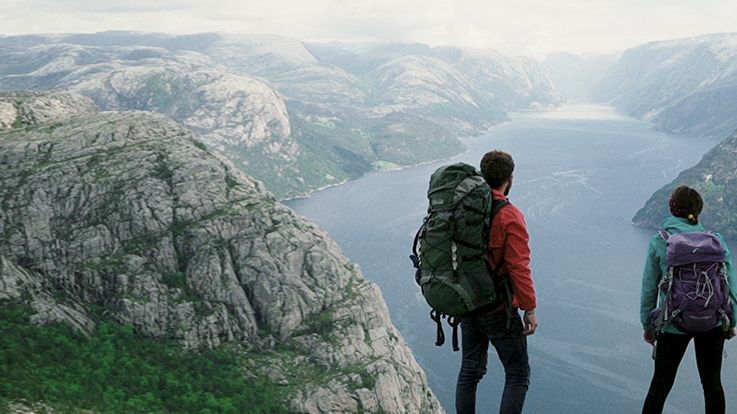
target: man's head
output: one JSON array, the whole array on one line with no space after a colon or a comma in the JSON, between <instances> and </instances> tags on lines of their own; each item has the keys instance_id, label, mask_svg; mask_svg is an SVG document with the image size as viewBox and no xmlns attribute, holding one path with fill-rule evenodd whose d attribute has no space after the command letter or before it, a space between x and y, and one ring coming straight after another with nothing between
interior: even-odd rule
<instances>
[{"instance_id":1,"label":"man's head","mask_svg":"<svg viewBox=\"0 0 737 414\"><path fill-rule=\"evenodd\" d=\"M670 197L669 204L671 214L677 217L685 218L694 223L698 223L698 217L702 210L703 206L703 200L700 194L693 188L686 186L681 186L676 188Z\"/></svg>"},{"instance_id":2,"label":"man's head","mask_svg":"<svg viewBox=\"0 0 737 414\"><path fill-rule=\"evenodd\" d=\"M514 168L514 162L512 158L508 153L497 150L486 152L481 161L481 172L488 185L493 189L503 191L508 194L511 187L512 175Z\"/></svg>"}]
</instances>

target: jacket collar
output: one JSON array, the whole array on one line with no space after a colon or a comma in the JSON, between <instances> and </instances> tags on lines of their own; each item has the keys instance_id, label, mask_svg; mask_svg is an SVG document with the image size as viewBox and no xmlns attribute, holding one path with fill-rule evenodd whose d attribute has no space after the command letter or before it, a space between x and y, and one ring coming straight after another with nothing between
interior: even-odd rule
<instances>
[{"instance_id":1,"label":"jacket collar","mask_svg":"<svg viewBox=\"0 0 737 414\"><path fill-rule=\"evenodd\" d=\"M503 201L508 201L508 197L501 191L495 190L492 189L493 198L498 199L505 200Z\"/></svg>"}]
</instances>

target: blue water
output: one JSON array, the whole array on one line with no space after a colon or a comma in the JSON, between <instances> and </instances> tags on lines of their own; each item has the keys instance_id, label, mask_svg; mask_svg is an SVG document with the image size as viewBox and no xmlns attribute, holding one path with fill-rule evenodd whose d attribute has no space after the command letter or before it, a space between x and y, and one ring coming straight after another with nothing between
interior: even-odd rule
<instances>
[{"instance_id":1,"label":"blue water","mask_svg":"<svg viewBox=\"0 0 737 414\"><path fill-rule=\"evenodd\" d=\"M641 271L649 238L654 231L633 227L629 221L654 191L673 179L682 170L695 164L715 142L673 136L652 130L649 124L618 114L610 107L580 105L563 107L555 111L520 114L481 137L466 140L468 152L454 160L477 164L486 150L501 149L511 153L516 161L515 180L509 199L525 212L531 236L533 274L538 292L540 328L529 340L532 381L526 404L526 413L567 413L631 414L640 411L652 371L650 348L641 338L638 309ZM393 320L410 345L420 365L425 369L432 388L448 412L453 412L454 387L460 360L460 353L453 353L449 344L440 349L434 345L435 328L428 316L429 310L413 280L413 270L407 257L414 234L426 210L426 190L430 174L445 161L396 171L373 173L355 181L316 193L311 198L288 201L289 206L328 231L349 258L360 265L366 277L380 285ZM682 364L666 413L703 413L703 400L691 349ZM503 381L501 366L492 351L487 375L478 388L479 412L497 412ZM725 361L723 376L727 393L737 390L734 344L726 346L734 355Z\"/></svg>"}]
</instances>

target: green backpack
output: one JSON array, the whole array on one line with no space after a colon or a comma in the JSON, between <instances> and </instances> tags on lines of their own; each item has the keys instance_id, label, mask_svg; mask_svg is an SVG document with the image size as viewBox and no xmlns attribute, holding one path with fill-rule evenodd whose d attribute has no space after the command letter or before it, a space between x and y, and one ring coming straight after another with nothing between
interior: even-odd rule
<instances>
[{"instance_id":1,"label":"green backpack","mask_svg":"<svg viewBox=\"0 0 737 414\"><path fill-rule=\"evenodd\" d=\"M461 317L481 308L496 305L510 297L505 278L494 278L497 269L490 269L488 258L489 253L490 227L493 216L509 202L505 200L494 199L490 188L481 175L473 166L463 163L457 163L439 168L432 174L428 191L429 207L422 224L415 237L410 258L416 268L415 279L420 286L424 297L431 308L431 317L437 324L437 338L436 345L441 346L445 340L440 319L446 318L453 329L453 350L458 351L457 327Z\"/></svg>"}]
</instances>

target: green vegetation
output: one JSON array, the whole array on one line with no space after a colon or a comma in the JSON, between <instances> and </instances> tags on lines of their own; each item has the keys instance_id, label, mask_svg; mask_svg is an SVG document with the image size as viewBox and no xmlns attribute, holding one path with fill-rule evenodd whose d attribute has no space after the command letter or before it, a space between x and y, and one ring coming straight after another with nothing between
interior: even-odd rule
<instances>
[{"instance_id":1,"label":"green vegetation","mask_svg":"<svg viewBox=\"0 0 737 414\"><path fill-rule=\"evenodd\" d=\"M296 392L309 393L314 387L325 387L335 380L345 383L352 390L365 388L370 390L375 388L377 375L369 372L369 366L375 363L377 359L370 359L365 362L326 366L314 361L310 358L312 350L297 342L284 342L279 344L272 350L249 355L251 365L259 367L270 367L283 375L289 382L282 386L287 394L292 394ZM356 375L358 376L358 380L350 379Z\"/></svg>"},{"instance_id":2,"label":"green vegetation","mask_svg":"<svg viewBox=\"0 0 737 414\"><path fill-rule=\"evenodd\" d=\"M153 176L162 180L170 184L173 176L173 172L166 160L166 156L160 152L157 156L156 165L153 170Z\"/></svg>"},{"instance_id":3,"label":"green vegetation","mask_svg":"<svg viewBox=\"0 0 737 414\"><path fill-rule=\"evenodd\" d=\"M0 303L0 370L2 377L0 384L0 407L5 407L9 401L25 400L32 402L41 401L60 412L79 412L86 409L102 413L287 413L281 402L285 395L285 390L265 379L247 377L241 369L241 357L226 349L198 353L184 351L174 341L157 341L136 336L130 326L103 321L91 338L85 338L63 324L36 326L29 323L30 309L6 301Z\"/></svg>"},{"instance_id":4,"label":"green vegetation","mask_svg":"<svg viewBox=\"0 0 737 414\"><path fill-rule=\"evenodd\" d=\"M225 177L226 185L229 190L236 187L238 184L237 180L231 175L229 174Z\"/></svg>"},{"instance_id":5,"label":"green vegetation","mask_svg":"<svg viewBox=\"0 0 737 414\"><path fill-rule=\"evenodd\" d=\"M386 161L380 160L373 163L373 167L377 170L382 171L397 169L401 167L401 165Z\"/></svg>"},{"instance_id":6,"label":"green vegetation","mask_svg":"<svg viewBox=\"0 0 737 414\"><path fill-rule=\"evenodd\" d=\"M162 280L163 283L172 288L187 289L186 276L183 272L170 272L163 275Z\"/></svg>"},{"instance_id":7,"label":"green vegetation","mask_svg":"<svg viewBox=\"0 0 737 414\"><path fill-rule=\"evenodd\" d=\"M207 151L207 148L205 144L198 140L194 139L192 140L194 145L194 146L201 150L206 151Z\"/></svg>"},{"instance_id":8,"label":"green vegetation","mask_svg":"<svg viewBox=\"0 0 737 414\"><path fill-rule=\"evenodd\" d=\"M333 316L333 309L329 309L310 316L305 322L306 328L297 334L303 335L304 334L317 334L325 341L333 343L337 341L334 331L334 326L335 322Z\"/></svg>"},{"instance_id":9,"label":"green vegetation","mask_svg":"<svg viewBox=\"0 0 737 414\"><path fill-rule=\"evenodd\" d=\"M376 377L368 372L365 368L358 368L357 372L361 379L361 387L371 390L375 389L376 381Z\"/></svg>"},{"instance_id":10,"label":"green vegetation","mask_svg":"<svg viewBox=\"0 0 737 414\"><path fill-rule=\"evenodd\" d=\"M24 124L19 116L13 122L11 126L12 129L16 129L21 128L25 125Z\"/></svg>"},{"instance_id":11,"label":"green vegetation","mask_svg":"<svg viewBox=\"0 0 737 414\"><path fill-rule=\"evenodd\" d=\"M46 127L46 131L49 132L51 132L58 128L63 126L64 124L60 122L54 122Z\"/></svg>"},{"instance_id":12,"label":"green vegetation","mask_svg":"<svg viewBox=\"0 0 737 414\"><path fill-rule=\"evenodd\" d=\"M724 185L715 184L710 181L709 182L705 182L696 187L701 190L703 197L719 197L724 193L725 189Z\"/></svg>"}]
</instances>

